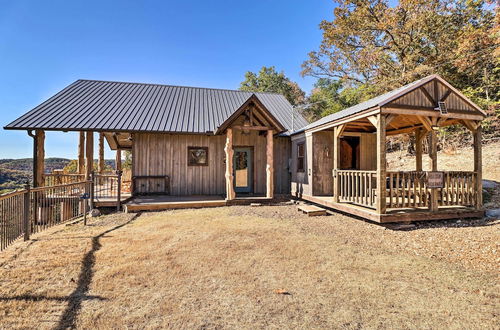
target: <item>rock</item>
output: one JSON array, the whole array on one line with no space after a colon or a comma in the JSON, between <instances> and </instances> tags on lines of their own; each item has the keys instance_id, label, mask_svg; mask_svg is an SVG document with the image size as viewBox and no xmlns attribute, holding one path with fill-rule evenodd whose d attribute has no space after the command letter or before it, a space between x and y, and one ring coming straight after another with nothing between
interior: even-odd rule
<instances>
[{"instance_id":1,"label":"rock","mask_svg":"<svg viewBox=\"0 0 500 330\"><path fill-rule=\"evenodd\" d=\"M500 185L498 182L490 180L482 180L483 188L488 189L494 189Z\"/></svg>"},{"instance_id":2,"label":"rock","mask_svg":"<svg viewBox=\"0 0 500 330\"><path fill-rule=\"evenodd\" d=\"M486 217L492 218L496 218L500 219L500 208L496 208L498 209L492 209L486 210Z\"/></svg>"},{"instance_id":3,"label":"rock","mask_svg":"<svg viewBox=\"0 0 500 330\"><path fill-rule=\"evenodd\" d=\"M98 209L94 209L90 212L90 216L93 217L98 217L102 214L101 213Z\"/></svg>"},{"instance_id":4,"label":"rock","mask_svg":"<svg viewBox=\"0 0 500 330\"><path fill-rule=\"evenodd\" d=\"M250 205L251 207L255 207L262 206L262 203L251 203Z\"/></svg>"}]
</instances>

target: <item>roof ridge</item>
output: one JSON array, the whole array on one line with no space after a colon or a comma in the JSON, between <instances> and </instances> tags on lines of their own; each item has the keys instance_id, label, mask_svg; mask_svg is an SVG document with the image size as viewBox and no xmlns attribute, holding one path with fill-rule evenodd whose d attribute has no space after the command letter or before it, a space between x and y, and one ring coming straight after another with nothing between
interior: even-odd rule
<instances>
[{"instance_id":1,"label":"roof ridge","mask_svg":"<svg viewBox=\"0 0 500 330\"><path fill-rule=\"evenodd\" d=\"M77 79L77 81L101 82L106 83L113 83L128 84L141 85L158 86L171 87L188 88L199 89L210 90L225 91L245 93L260 94L264 94L277 95L284 96L280 93L266 92L262 92L246 91L233 89L221 88L200 87L196 86L176 85L169 84L151 83L140 82L120 81L107 80L91 79Z\"/></svg>"}]
</instances>

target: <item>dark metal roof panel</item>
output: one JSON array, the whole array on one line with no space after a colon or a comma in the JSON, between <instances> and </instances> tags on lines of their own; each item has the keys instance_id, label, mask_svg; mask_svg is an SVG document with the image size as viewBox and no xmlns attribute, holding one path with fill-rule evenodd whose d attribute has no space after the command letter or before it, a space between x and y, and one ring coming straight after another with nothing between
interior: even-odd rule
<instances>
[{"instance_id":1,"label":"dark metal roof panel","mask_svg":"<svg viewBox=\"0 0 500 330\"><path fill-rule=\"evenodd\" d=\"M87 130L168 132L199 133L213 132L239 108L254 93L265 107L290 131L292 127L292 107L285 97L279 94L246 92L240 91L178 86L89 80L78 80L30 111L6 126L7 129ZM308 124L300 115L295 115L294 129L300 129Z\"/></svg>"}]
</instances>

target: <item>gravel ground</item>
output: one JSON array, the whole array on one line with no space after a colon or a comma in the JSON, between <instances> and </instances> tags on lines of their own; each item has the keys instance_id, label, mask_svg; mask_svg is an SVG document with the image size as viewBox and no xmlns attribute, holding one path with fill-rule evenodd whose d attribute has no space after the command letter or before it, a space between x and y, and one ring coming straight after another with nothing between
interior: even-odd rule
<instances>
[{"instance_id":1,"label":"gravel ground","mask_svg":"<svg viewBox=\"0 0 500 330\"><path fill-rule=\"evenodd\" d=\"M425 257L441 259L461 267L492 272L500 275L500 220L487 219L421 222L416 222L413 228L402 230L394 230L389 227L336 213L322 217L309 217L297 211L297 205L287 205L254 207L240 206L231 206L231 215L254 215L265 218L270 218L290 222L290 225L299 226L305 233L309 232L328 236L333 235L341 235L348 241L364 249L376 246L384 246L387 250L396 253L402 252Z\"/></svg>"}]
</instances>

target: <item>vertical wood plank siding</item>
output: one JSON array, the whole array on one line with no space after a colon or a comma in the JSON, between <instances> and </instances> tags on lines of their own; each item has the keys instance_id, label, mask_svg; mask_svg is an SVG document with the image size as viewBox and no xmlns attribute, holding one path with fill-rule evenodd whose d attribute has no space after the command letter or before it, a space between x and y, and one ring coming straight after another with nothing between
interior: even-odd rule
<instances>
[{"instance_id":1,"label":"vertical wood plank siding","mask_svg":"<svg viewBox=\"0 0 500 330\"><path fill-rule=\"evenodd\" d=\"M136 133L133 139L133 176L161 176L168 175L170 179L170 195L222 195L226 194L225 183L225 155L224 151L225 135L210 136L205 135ZM257 131L252 131L247 136L236 130L234 130L234 147L245 146L253 147L254 157L254 193L261 194L266 194L266 135L259 135ZM290 177L288 169L288 163L290 156L290 139L285 137L274 137L274 164L275 168L274 175L274 194L290 194ZM208 166L187 166L187 150L188 146L203 147L208 147ZM138 193L155 193L157 189L157 179L150 179L143 187L136 187Z\"/></svg>"}]
</instances>

